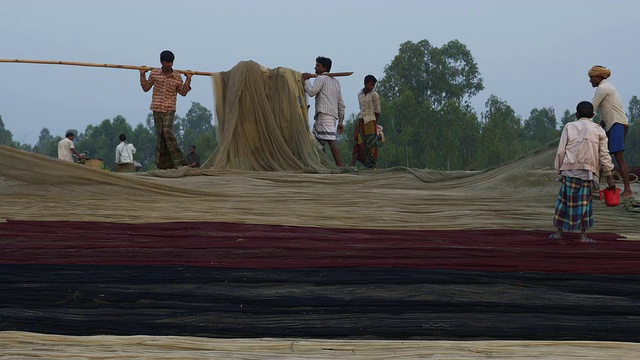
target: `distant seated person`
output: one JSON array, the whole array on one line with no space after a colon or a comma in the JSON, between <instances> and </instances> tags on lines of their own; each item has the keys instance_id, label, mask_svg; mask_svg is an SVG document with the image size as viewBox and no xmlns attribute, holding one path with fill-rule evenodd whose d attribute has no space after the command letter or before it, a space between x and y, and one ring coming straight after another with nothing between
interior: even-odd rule
<instances>
[{"instance_id":1,"label":"distant seated person","mask_svg":"<svg viewBox=\"0 0 640 360\"><path fill-rule=\"evenodd\" d=\"M119 134L120 144L116 147L115 154L116 172L135 172L135 164L133 156L136 151L136 149L133 144L126 142L126 134Z\"/></svg>"},{"instance_id":2,"label":"distant seated person","mask_svg":"<svg viewBox=\"0 0 640 360\"><path fill-rule=\"evenodd\" d=\"M200 167L200 157L198 153L196 153L196 147L195 145L191 145L189 149L189 153L187 155L187 163L189 167L196 168Z\"/></svg>"},{"instance_id":3,"label":"distant seated person","mask_svg":"<svg viewBox=\"0 0 640 360\"><path fill-rule=\"evenodd\" d=\"M65 138L58 142L58 158L65 161L74 162L73 155L75 154L79 160L83 159L83 156L77 152L74 146L74 142L73 141L75 136L73 132L68 132Z\"/></svg>"}]
</instances>

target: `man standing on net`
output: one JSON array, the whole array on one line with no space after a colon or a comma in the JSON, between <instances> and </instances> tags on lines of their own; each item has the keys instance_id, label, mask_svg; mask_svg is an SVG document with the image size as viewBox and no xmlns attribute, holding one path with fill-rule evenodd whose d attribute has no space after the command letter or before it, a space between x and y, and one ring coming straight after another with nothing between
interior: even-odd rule
<instances>
[{"instance_id":1,"label":"man standing on net","mask_svg":"<svg viewBox=\"0 0 640 360\"><path fill-rule=\"evenodd\" d=\"M176 109L177 94L184 96L191 90L190 85L192 74L185 74L186 79L183 84L180 74L172 69L174 59L174 55L171 51L165 50L160 55L161 69L153 69L148 79L146 77L147 70L140 70L140 83L143 90L147 92L154 87L150 109L153 113L157 137L155 161L158 169L172 169L181 166L187 165L183 151L180 149L173 131L173 127Z\"/></svg>"},{"instance_id":2,"label":"man standing on net","mask_svg":"<svg viewBox=\"0 0 640 360\"><path fill-rule=\"evenodd\" d=\"M350 166L355 166L357 160L368 168L375 169L378 156L378 144L380 139L378 133L378 124L381 112L379 94L374 90L377 79L372 75L367 75L364 79L364 88L359 92L358 97L360 113L355 126L353 139L354 143L351 162Z\"/></svg>"},{"instance_id":3,"label":"man standing on net","mask_svg":"<svg viewBox=\"0 0 640 360\"><path fill-rule=\"evenodd\" d=\"M116 146L115 155L116 172L134 172L135 170L134 154L136 153L136 149L134 145L126 141L126 136L123 132L119 136L120 143Z\"/></svg>"},{"instance_id":4,"label":"man standing on net","mask_svg":"<svg viewBox=\"0 0 640 360\"><path fill-rule=\"evenodd\" d=\"M554 165L561 177L561 185L557 200L553 223L557 230L550 238L555 239L562 239L564 231L581 231L580 242L593 242L593 240L587 237L586 231L593 226L592 191L599 189L599 176L601 172L605 175L609 188L616 188L611 173L613 165L607 144L607 137L603 129L591 120L594 116L594 107L589 101L583 101L578 104L576 110L577 121L567 123L563 128L556 155Z\"/></svg>"},{"instance_id":5,"label":"man standing on net","mask_svg":"<svg viewBox=\"0 0 640 360\"><path fill-rule=\"evenodd\" d=\"M312 86L309 79L314 76L309 73L303 73L304 85L305 92L310 96L315 98L314 126L312 131L315 137L324 152L325 144L329 144L330 149L335 162L338 167L343 167L339 149L336 139L336 122L338 123L337 128L337 134L341 134L344 129L343 123L345 114L345 106L339 81L327 75L331 69L332 63L331 59L324 57L316 57L315 73L317 76Z\"/></svg>"},{"instance_id":6,"label":"man standing on net","mask_svg":"<svg viewBox=\"0 0 640 360\"><path fill-rule=\"evenodd\" d=\"M596 65L591 68L588 73L591 85L597 89L592 102L595 110L599 109L602 117L601 126L605 129L608 139L608 144L609 150L615 159L620 169L624 187L621 197L631 197L633 193L630 186L629 171L628 166L624 158L625 140L629 125L619 93L615 88L608 80L612 72L604 66Z\"/></svg>"},{"instance_id":7,"label":"man standing on net","mask_svg":"<svg viewBox=\"0 0 640 360\"><path fill-rule=\"evenodd\" d=\"M73 140L75 136L73 132L68 132L62 140L58 142L57 146L58 152L58 158L65 161L74 162L73 155L74 153L78 157L79 161L83 159L83 156L76 151Z\"/></svg>"}]
</instances>

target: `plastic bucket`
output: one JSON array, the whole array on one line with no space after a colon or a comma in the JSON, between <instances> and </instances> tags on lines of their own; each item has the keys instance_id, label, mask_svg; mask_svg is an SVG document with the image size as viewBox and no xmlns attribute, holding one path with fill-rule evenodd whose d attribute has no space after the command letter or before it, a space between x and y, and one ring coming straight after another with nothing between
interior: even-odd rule
<instances>
[{"instance_id":1,"label":"plastic bucket","mask_svg":"<svg viewBox=\"0 0 640 360\"><path fill-rule=\"evenodd\" d=\"M604 195L605 205L608 207L614 207L619 205L620 203L620 189L618 188L615 188L611 189L605 189L600 191L600 199L601 201Z\"/></svg>"}]
</instances>

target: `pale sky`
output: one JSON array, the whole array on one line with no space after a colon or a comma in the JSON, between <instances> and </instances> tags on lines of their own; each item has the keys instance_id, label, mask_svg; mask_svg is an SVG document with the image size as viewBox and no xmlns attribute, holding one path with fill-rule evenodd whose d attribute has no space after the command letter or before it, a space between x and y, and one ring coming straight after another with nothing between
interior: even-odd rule
<instances>
[{"instance_id":1,"label":"pale sky","mask_svg":"<svg viewBox=\"0 0 640 360\"><path fill-rule=\"evenodd\" d=\"M1 0L0 5L0 58L159 66L159 53L168 48L176 54L175 69L215 72L229 70L240 61L252 60L271 68L281 66L312 73L316 57L322 55L333 59L333 71L354 71L355 75L340 79L348 114L357 112L357 95L365 75L372 74L379 78L397 53L401 42L426 40L439 47L455 38L466 45L479 67L486 89L471 100L478 115L492 93L507 102L525 120L533 108L554 107L559 121L565 109L573 110L579 101L592 99L594 90L588 82L587 71L594 64L604 65L612 70L611 81L619 90L626 108L633 95L640 96L640 49L637 38L640 33L640 1L634 0L365 0L185 0L177 1L109 0ZM84 132L85 127L122 114L133 127L146 120L151 96L140 89L138 71L131 70L67 66L0 63L0 114L17 142L35 144L43 126L61 137L69 127ZM213 111L213 93L210 77L194 76L191 91L185 98L179 97L177 114L184 116L194 100Z\"/></svg>"}]
</instances>

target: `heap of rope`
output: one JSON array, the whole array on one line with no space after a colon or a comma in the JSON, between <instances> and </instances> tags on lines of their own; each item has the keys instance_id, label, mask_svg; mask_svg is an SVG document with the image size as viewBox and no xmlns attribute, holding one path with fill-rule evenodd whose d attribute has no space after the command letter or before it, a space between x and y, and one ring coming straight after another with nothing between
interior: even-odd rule
<instances>
[{"instance_id":1,"label":"heap of rope","mask_svg":"<svg viewBox=\"0 0 640 360\"><path fill-rule=\"evenodd\" d=\"M623 182L622 176L616 171L612 171L612 175L614 182L619 183ZM640 182L639 179L638 175L637 175L633 173L629 172L629 179L630 183Z\"/></svg>"},{"instance_id":2,"label":"heap of rope","mask_svg":"<svg viewBox=\"0 0 640 360\"><path fill-rule=\"evenodd\" d=\"M624 209L630 212L640 213L640 201L633 197L623 200L624 202Z\"/></svg>"},{"instance_id":3,"label":"heap of rope","mask_svg":"<svg viewBox=\"0 0 640 360\"><path fill-rule=\"evenodd\" d=\"M640 213L640 201L634 197L623 199L624 207L627 211L631 212ZM612 174L614 182L619 183L623 182L622 176L616 171L613 171ZM639 177L635 174L630 172L629 175L629 183L640 183Z\"/></svg>"}]
</instances>

